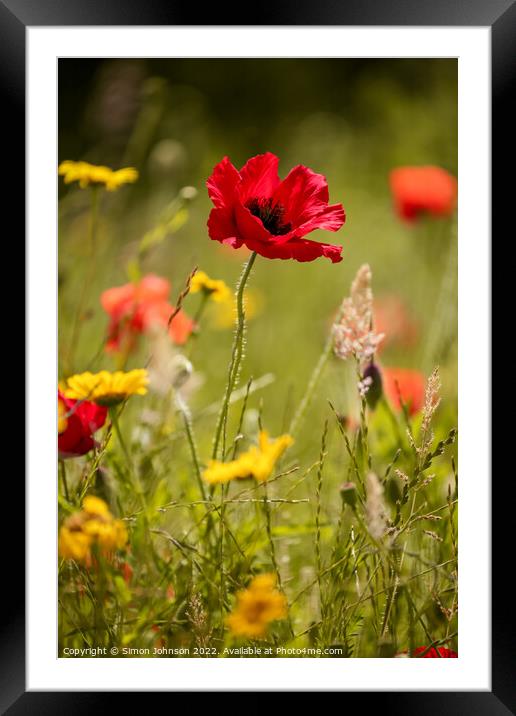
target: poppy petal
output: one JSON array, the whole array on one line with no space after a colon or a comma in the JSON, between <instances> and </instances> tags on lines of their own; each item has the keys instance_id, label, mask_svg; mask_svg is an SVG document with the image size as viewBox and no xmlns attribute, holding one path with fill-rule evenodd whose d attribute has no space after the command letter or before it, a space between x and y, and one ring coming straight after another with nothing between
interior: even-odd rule
<instances>
[{"instance_id":1,"label":"poppy petal","mask_svg":"<svg viewBox=\"0 0 516 716\"><path fill-rule=\"evenodd\" d=\"M253 241L257 241L267 243L276 239L278 237L273 237L270 233L264 226L260 218L255 216L245 207L239 203L235 205L235 218L239 236L245 237L245 243L247 243L248 238Z\"/></svg>"},{"instance_id":2,"label":"poppy petal","mask_svg":"<svg viewBox=\"0 0 516 716\"><path fill-rule=\"evenodd\" d=\"M308 262L320 257L325 257L330 259L333 263L337 263L341 261L342 246L333 245L304 239L293 239L284 244L246 241L248 248L267 258L276 259L292 259L302 262Z\"/></svg>"},{"instance_id":3,"label":"poppy petal","mask_svg":"<svg viewBox=\"0 0 516 716\"><path fill-rule=\"evenodd\" d=\"M133 284L129 283L122 286L110 288L104 291L101 295L100 301L103 308L109 315L113 315L125 310L126 307L134 300L135 292L135 285Z\"/></svg>"},{"instance_id":4,"label":"poppy petal","mask_svg":"<svg viewBox=\"0 0 516 716\"><path fill-rule=\"evenodd\" d=\"M305 235L316 229L320 229L332 231L334 232L339 230L345 222L346 217L342 204L326 205L320 213L300 226L297 233L301 236Z\"/></svg>"},{"instance_id":5,"label":"poppy petal","mask_svg":"<svg viewBox=\"0 0 516 716\"><path fill-rule=\"evenodd\" d=\"M326 179L322 174L317 174L306 167L300 165L294 168L279 186L275 193L274 202L279 204L285 209L284 222L292 224L293 230L277 239L278 243L285 243L294 237L301 238L317 228L335 231L341 228L345 220L345 214L342 204L328 205L329 193Z\"/></svg>"},{"instance_id":6,"label":"poppy petal","mask_svg":"<svg viewBox=\"0 0 516 716\"><path fill-rule=\"evenodd\" d=\"M148 274L141 279L137 289L137 300L142 302L167 301L170 293L171 287L170 283L168 280L153 274Z\"/></svg>"},{"instance_id":7,"label":"poppy petal","mask_svg":"<svg viewBox=\"0 0 516 716\"><path fill-rule=\"evenodd\" d=\"M258 197L263 198L271 198L280 182L278 172L279 158L273 154L268 152L249 159L240 172L242 181L239 187L240 198L243 204L249 199Z\"/></svg>"},{"instance_id":8,"label":"poppy petal","mask_svg":"<svg viewBox=\"0 0 516 716\"><path fill-rule=\"evenodd\" d=\"M327 181L324 176L316 173L304 166L298 165L291 170L275 191L274 200L282 205L285 209L285 219L297 227L318 213L324 205L328 204L329 196Z\"/></svg>"},{"instance_id":9,"label":"poppy petal","mask_svg":"<svg viewBox=\"0 0 516 716\"><path fill-rule=\"evenodd\" d=\"M193 331L195 326L194 321L182 311L179 311L170 324L169 332L173 340L176 345L184 345Z\"/></svg>"},{"instance_id":10,"label":"poppy petal","mask_svg":"<svg viewBox=\"0 0 516 716\"><path fill-rule=\"evenodd\" d=\"M239 173L226 155L220 163L215 166L212 174L207 181L208 193L216 208L230 207L233 203L235 198L235 189L241 178Z\"/></svg>"},{"instance_id":11,"label":"poppy petal","mask_svg":"<svg viewBox=\"0 0 516 716\"><path fill-rule=\"evenodd\" d=\"M104 425L107 415L107 407L97 405L94 403L88 401L84 401L76 407L76 413L83 425L85 430L90 433L94 433L95 432Z\"/></svg>"},{"instance_id":12,"label":"poppy petal","mask_svg":"<svg viewBox=\"0 0 516 716\"><path fill-rule=\"evenodd\" d=\"M213 240L233 246L235 248L239 248L243 242L238 238L238 232L234 218L234 213L232 209L220 208L211 210L207 223L209 236Z\"/></svg>"}]
</instances>

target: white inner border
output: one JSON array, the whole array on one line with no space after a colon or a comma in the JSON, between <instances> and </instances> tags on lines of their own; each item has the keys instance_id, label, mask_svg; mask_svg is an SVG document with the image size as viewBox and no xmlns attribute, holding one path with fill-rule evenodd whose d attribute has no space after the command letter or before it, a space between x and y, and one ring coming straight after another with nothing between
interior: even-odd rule
<instances>
[{"instance_id":1,"label":"white inner border","mask_svg":"<svg viewBox=\"0 0 516 716\"><path fill-rule=\"evenodd\" d=\"M27 634L27 690L146 690L289 689L296 690L490 690L490 424L489 359L490 183L490 28L278 27L37 28L27 28L28 228L28 317ZM459 461L461 477L459 540L460 577L459 658L455 660L425 659L193 659L56 658L56 503L55 406L57 246L56 196L57 57L263 57L459 57Z\"/></svg>"}]
</instances>

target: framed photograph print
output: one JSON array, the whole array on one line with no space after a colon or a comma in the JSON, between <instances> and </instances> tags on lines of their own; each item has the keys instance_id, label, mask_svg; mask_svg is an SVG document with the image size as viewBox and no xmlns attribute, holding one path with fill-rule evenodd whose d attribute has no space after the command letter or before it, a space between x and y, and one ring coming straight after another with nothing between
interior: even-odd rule
<instances>
[{"instance_id":1,"label":"framed photograph print","mask_svg":"<svg viewBox=\"0 0 516 716\"><path fill-rule=\"evenodd\" d=\"M491 244L512 204L500 170L514 145L506 102L514 82L515 6L511 2L365 3L359 7L266 8L258 20L152 3L68 3L1 0L2 83L8 174L5 215L25 216L27 297L26 481L9 479L7 504L26 517L25 555L21 529L7 542L4 581L8 602L2 624L2 710L10 714L97 710L111 692L344 691L346 698L373 699L386 713L507 714L514 711L513 611L506 603L511 486L491 484Z\"/></svg>"}]
</instances>

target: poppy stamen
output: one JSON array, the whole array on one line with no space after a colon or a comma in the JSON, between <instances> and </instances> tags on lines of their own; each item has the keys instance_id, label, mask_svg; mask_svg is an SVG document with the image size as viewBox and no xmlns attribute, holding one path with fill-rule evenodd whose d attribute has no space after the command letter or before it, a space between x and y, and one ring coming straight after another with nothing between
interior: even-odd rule
<instances>
[{"instance_id":1,"label":"poppy stamen","mask_svg":"<svg viewBox=\"0 0 516 716\"><path fill-rule=\"evenodd\" d=\"M279 203L274 204L272 198L252 198L245 205L253 215L260 219L264 227L273 235L283 235L289 232L292 228L291 223L284 223L285 208Z\"/></svg>"}]
</instances>

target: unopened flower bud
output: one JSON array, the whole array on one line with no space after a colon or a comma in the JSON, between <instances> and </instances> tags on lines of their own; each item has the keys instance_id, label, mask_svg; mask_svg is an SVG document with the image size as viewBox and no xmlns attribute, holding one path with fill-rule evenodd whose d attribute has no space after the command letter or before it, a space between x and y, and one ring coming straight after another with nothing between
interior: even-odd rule
<instances>
[{"instance_id":1,"label":"unopened flower bud","mask_svg":"<svg viewBox=\"0 0 516 716\"><path fill-rule=\"evenodd\" d=\"M188 161L186 149L179 141L171 139L163 139L155 145L150 154L148 162L150 172L157 177L167 176L173 172L177 173L182 171L186 168Z\"/></svg>"},{"instance_id":2,"label":"unopened flower bud","mask_svg":"<svg viewBox=\"0 0 516 716\"><path fill-rule=\"evenodd\" d=\"M171 364L172 374L172 385L177 390L183 386L191 376L193 372L193 367L190 361L186 357L181 354L177 354L173 359Z\"/></svg>"},{"instance_id":3,"label":"unopened flower bud","mask_svg":"<svg viewBox=\"0 0 516 716\"><path fill-rule=\"evenodd\" d=\"M362 383L367 381L368 387L367 391L365 394L366 401L370 409L374 410L382 394L382 377L379 369L375 363L371 362L364 371Z\"/></svg>"},{"instance_id":4,"label":"unopened flower bud","mask_svg":"<svg viewBox=\"0 0 516 716\"><path fill-rule=\"evenodd\" d=\"M198 192L196 188L192 186L185 186L179 192L182 199L186 201L191 201L197 197Z\"/></svg>"}]
</instances>

